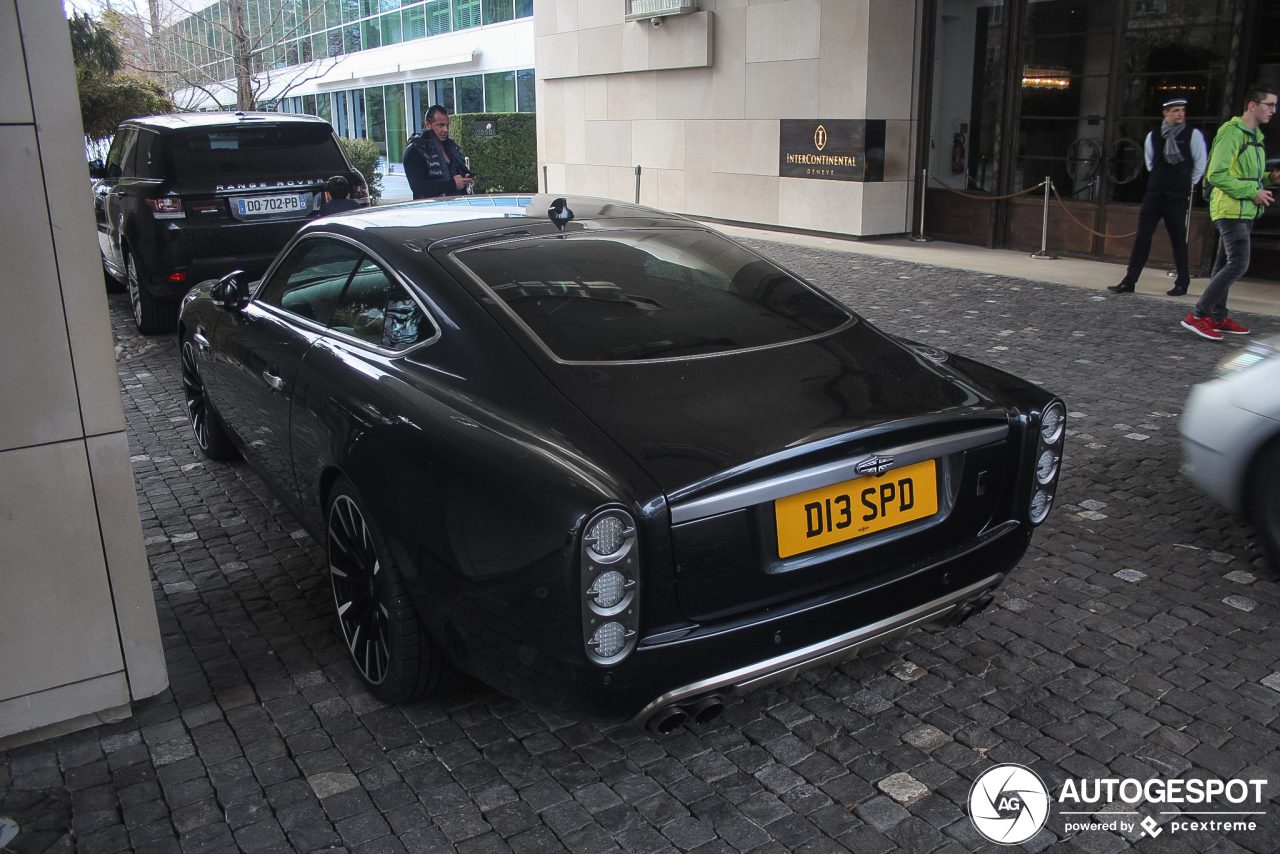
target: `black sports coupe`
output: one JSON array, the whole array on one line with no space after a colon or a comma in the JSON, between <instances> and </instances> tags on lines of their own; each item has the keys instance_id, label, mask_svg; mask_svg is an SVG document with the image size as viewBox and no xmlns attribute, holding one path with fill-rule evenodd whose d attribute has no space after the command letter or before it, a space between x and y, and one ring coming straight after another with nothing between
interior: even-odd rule
<instances>
[{"instance_id":1,"label":"black sports coupe","mask_svg":"<svg viewBox=\"0 0 1280 854\"><path fill-rule=\"evenodd\" d=\"M1060 468L1066 409L1050 392L975 361L888 335L790 271L695 221L642 207L599 199L495 196L389 206L312 221L286 246L259 284L235 274L199 285L185 299L178 324L184 388L195 439L213 460L242 454L326 548L339 629L368 690L387 701L408 701L439 689L457 667L512 695L564 712L631 721L659 732L715 717L730 694L777 681L930 623L957 623L986 606L1050 510Z\"/></svg>"}]
</instances>

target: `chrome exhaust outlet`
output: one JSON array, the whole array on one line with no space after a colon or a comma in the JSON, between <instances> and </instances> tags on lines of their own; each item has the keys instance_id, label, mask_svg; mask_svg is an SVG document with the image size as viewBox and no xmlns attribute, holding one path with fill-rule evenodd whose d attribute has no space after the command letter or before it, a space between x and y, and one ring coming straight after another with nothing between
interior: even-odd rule
<instances>
[{"instance_id":1,"label":"chrome exhaust outlet","mask_svg":"<svg viewBox=\"0 0 1280 854\"><path fill-rule=\"evenodd\" d=\"M994 596L992 592L987 592L958 605L944 621L943 625L949 627L957 627L971 617L983 611L992 603Z\"/></svg>"},{"instance_id":2,"label":"chrome exhaust outlet","mask_svg":"<svg viewBox=\"0 0 1280 854\"><path fill-rule=\"evenodd\" d=\"M690 718L684 708L672 705L664 707L655 712L645 723L645 728L649 731L664 735L672 732L684 725Z\"/></svg>"},{"instance_id":3,"label":"chrome exhaust outlet","mask_svg":"<svg viewBox=\"0 0 1280 854\"><path fill-rule=\"evenodd\" d=\"M700 724L705 724L715 719L723 712L725 705L723 698L718 694L712 694L687 707L686 710L693 723Z\"/></svg>"}]
</instances>

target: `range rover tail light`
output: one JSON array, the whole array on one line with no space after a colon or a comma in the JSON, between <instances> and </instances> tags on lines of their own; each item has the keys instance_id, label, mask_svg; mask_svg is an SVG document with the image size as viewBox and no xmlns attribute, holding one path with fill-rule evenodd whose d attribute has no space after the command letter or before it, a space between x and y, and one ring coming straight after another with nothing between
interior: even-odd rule
<instances>
[{"instance_id":1,"label":"range rover tail light","mask_svg":"<svg viewBox=\"0 0 1280 854\"><path fill-rule=\"evenodd\" d=\"M580 551L581 587L583 602L583 638L587 656L594 663L605 666L617 664L626 658L635 647L638 629L638 598L640 553L635 522L628 512L615 508L608 508L595 513L586 523Z\"/></svg>"},{"instance_id":2,"label":"range rover tail light","mask_svg":"<svg viewBox=\"0 0 1280 854\"><path fill-rule=\"evenodd\" d=\"M1036 453L1030 503L1028 509L1029 518L1032 524L1039 525L1045 520L1051 508L1058 482L1065 435L1066 410L1061 402L1055 401L1043 410L1036 432Z\"/></svg>"},{"instance_id":3,"label":"range rover tail light","mask_svg":"<svg viewBox=\"0 0 1280 854\"><path fill-rule=\"evenodd\" d=\"M181 199L176 197L163 197L154 199L146 199L147 204L153 212L155 219L176 219L185 217Z\"/></svg>"}]
</instances>

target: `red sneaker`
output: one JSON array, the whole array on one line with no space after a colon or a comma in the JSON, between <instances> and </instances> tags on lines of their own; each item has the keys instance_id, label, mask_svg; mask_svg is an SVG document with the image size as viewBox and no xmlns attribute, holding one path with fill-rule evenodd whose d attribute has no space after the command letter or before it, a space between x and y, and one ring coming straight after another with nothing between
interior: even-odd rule
<instances>
[{"instance_id":1,"label":"red sneaker","mask_svg":"<svg viewBox=\"0 0 1280 854\"><path fill-rule=\"evenodd\" d=\"M1180 324L1185 328L1207 339L1214 340L1221 340L1224 336L1215 329L1215 325L1211 318L1207 317L1197 318L1193 312L1188 314Z\"/></svg>"},{"instance_id":2,"label":"red sneaker","mask_svg":"<svg viewBox=\"0 0 1280 854\"><path fill-rule=\"evenodd\" d=\"M1242 334L1250 334L1250 329L1237 323L1229 317L1220 322L1213 322L1213 328L1219 333Z\"/></svg>"}]
</instances>

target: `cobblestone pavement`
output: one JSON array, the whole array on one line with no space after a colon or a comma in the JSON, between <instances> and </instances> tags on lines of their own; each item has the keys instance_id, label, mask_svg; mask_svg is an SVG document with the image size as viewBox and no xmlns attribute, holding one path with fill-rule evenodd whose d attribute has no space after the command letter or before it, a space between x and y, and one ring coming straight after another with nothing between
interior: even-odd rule
<instances>
[{"instance_id":1,"label":"cobblestone pavement","mask_svg":"<svg viewBox=\"0 0 1280 854\"><path fill-rule=\"evenodd\" d=\"M138 705L132 719L0 753L0 811L25 823L13 851L190 852L291 850L525 852L907 852L992 850L965 814L971 781L996 762L1026 763L1056 791L1066 779L1182 777L1268 779L1255 831L1177 831L1152 803L1139 808L1160 822L1157 839L1138 830L1069 832L1058 808L1024 850L1106 854L1131 847L1152 852L1275 850L1280 843L1280 634L1275 627L1280 599L1249 529L1192 489L1180 472L1176 422L1190 384L1206 376L1227 347L1178 329L1178 307L1142 297L1110 297L1075 288L761 242L761 247L829 289L892 332L982 359L1052 388L1069 402L1071 431L1057 506L991 609L960 628L912 635L841 666L811 670L792 684L735 699L718 721L654 739L638 729L570 721L526 706L474 681L420 706L386 707L360 689L333 626L320 549L243 464L215 465L198 456L183 417L176 352L167 341L130 335L125 300L110 298L139 499L172 689ZM1280 319L1240 316L1259 332L1280 332Z\"/></svg>"}]
</instances>

